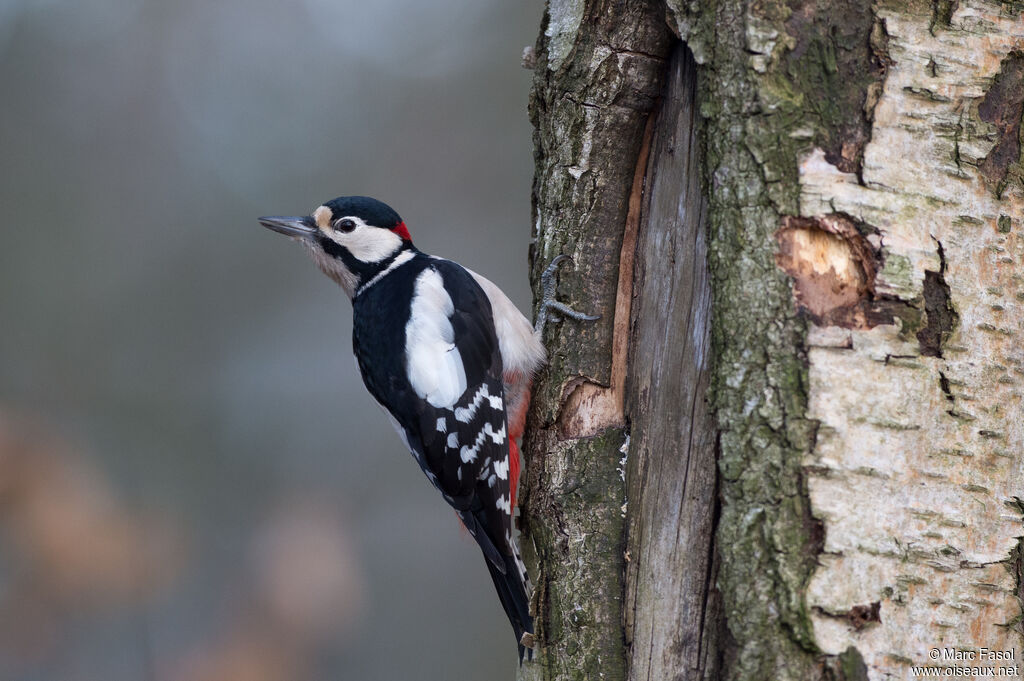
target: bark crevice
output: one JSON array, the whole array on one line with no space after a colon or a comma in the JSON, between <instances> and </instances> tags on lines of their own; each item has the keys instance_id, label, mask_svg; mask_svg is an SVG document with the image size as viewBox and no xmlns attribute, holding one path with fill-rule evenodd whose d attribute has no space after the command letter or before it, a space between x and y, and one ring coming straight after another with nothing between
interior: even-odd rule
<instances>
[{"instance_id":1,"label":"bark crevice","mask_svg":"<svg viewBox=\"0 0 1024 681\"><path fill-rule=\"evenodd\" d=\"M806 0L666 1L671 28L702 66L697 81L701 154L684 177L700 177L706 190L706 230L657 230L680 204L680 174L673 192L656 185L680 147L661 122L675 79L658 66L671 47L660 3L580 1L581 21L558 21L558 58L548 63L541 38L531 114L537 130L535 272L556 253L571 252L581 265L561 286L571 305L589 298L606 318L587 328L567 324L547 332L552 364L538 383L536 422L554 424L568 381L584 376L598 391L612 385L613 305L621 290L623 236L647 117L663 98L645 181L636 255L624 422L589 439L560 440L541 430L528 455L540 458L536 517L528 507L543 587L547 678L586 678L596 655L611 655L604 677L861 680L871 672L906 675L939 626L963 645L1018 645L1020 634L993 625L992 611L1008 621L1021 608L1001 560L1019 572L1017 507L991 512L1013 495L1024 423L1015 417L1020 404L1019 308L1024 282L1014 271L1023 254L1017 220L1023 195L1013 179L1020 148L994 194L979 166L1003 155L1016 116L1011 58L1024 39L1016 2L997 6L978 0L848 3ZM812 235L836 260L869 323L835 324L830 301L816 318L801 310L791 275L778 265L776 234L787 216L799 222L845 217L860 233ZM649 426L668 402L688 405L702 377L674 384L662 367L710 357L711 443ZM655 290L663 301L692 295L700 283L666 273L679 262L663 255L706 247L710 300L667 311L644 297ZM701 551L686 570L655 570L655 545L677 546L714 530L716 550ZM661 355L655 331L691 344L682 357ZM677 626L665 626L642 604L664 600ZM706 347L693 336L701 314L712 330ZM717 446L718 480L700 457ZM717 488L718 505L692 492ZM603 476L603 496L582 477ZM609 521L608 532L587 524L597 515ZM587 561L612 557L599 573ZM680 248L690 233L705 239Z\"/></svg>"},{"instance_id":2,"label":"bark crevice","mask_svg":"<svg viewBox=\"0 0 1024 681\"><path fill-rule=\"evenodd\" d=\"M1024 51L1013 51L1004 58L990 88L978 105L979 119L996 127L997 143L981 162L979 169L999 197L1009 182L1021 183L1024 178L1021 153L1021 124L1024 113Z\"/></svg>"},{"instance_id":3,"label":"bark crevice","mask_svg":"<svg viewBox=\"0 0 1024 681\"><path fill-rule=\"evenodd\" d=\"M923 288L923 295L926 323L916 334L922 356L943 357L943 347L958 322L959 316L953 306L949 284L945 281L946 262L943 248L941 242L936 242L940 261L939 271L926 270Z\"/></svg>"}]
</instances>

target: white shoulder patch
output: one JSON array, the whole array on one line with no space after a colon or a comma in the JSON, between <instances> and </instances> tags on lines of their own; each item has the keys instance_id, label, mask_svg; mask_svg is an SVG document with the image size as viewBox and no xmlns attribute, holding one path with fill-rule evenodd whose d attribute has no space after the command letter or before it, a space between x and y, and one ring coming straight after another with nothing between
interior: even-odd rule
<instances>
[{"instance_id":1,"label":"white shoulder patch","mask_svg":"<svg viewBox=\"0 0 1024 681\"><path fill-rule=\"evenodd\" d=\"M454 342L454 332L451 323L454 307L440 274L432 268L427 268L416 278L410 318L406 326L406 370L411 385L418 395L436 408L451 408L467 389L467 380L461 356Z\"/></svg>"},{"instance_id":2,"label":"white shoulder patch","mask_svg":"<svg viewBox=\"0 0 1024 681\"><path fill-rule=\"evenodd\" d=\"M485 292L491 305L494 324L505 371L520 371L526 376L530 376L545 362L545 349L534 333L534 329L526 318L497 285L473 271L466 268Z\"/></svg>"}]
</instances>

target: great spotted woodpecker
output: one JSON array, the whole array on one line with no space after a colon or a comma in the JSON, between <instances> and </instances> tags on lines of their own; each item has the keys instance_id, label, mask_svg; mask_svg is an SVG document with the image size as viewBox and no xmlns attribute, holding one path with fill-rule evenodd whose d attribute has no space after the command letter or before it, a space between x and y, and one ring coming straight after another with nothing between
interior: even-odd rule
<instances>
[{"instance_id":1,"label":"great spotted woodpecker","mask_svg":"<svg viewBox=\"0 0 1024 681\"><path fill-rule=\"evenodd\" d=\"M594 319L553 300L553 277L562 255L544 273L545 301L541 304L536 331L496 284L454 262L422 253L414 247L406 225L391 207L367 196L338 197L318 207L307 217L259 217L260 224L301 242L319 268L345 290L353 305L353 350L366 387L385 412L424 473L449 503L481 549L503 607L515 631L521 662L525 648L532 645L533 622L528 608L528 579L513 536L513 517L520 466L518 444L523 433L533 374L546 358L539 334L550 309L576 319Z\"/></svg>"}]
</instances>

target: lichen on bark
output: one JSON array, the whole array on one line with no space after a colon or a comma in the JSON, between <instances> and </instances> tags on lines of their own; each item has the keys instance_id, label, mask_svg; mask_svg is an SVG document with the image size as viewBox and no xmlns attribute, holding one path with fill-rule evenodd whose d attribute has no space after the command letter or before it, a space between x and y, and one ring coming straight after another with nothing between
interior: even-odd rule
<instances>
[{"instance_id":1,"label":"lichen on bark","mask_svg":"<svg viewBox=\"0 0 1024 681\"><path fill-rule=\"evenodd\" d=\"M549 432L531 439L531 447L546 449L546 456L531 470L529 503L531 543L530 562L537 566L535 596L537 640L542 644L537 653L537 663L524 665L523 677L542 679L624 679L626 662L619 625L622 617L621 579L624 568L624 520L621 510L624 492L617 460L606 455L621 449L627 440L622 429L611 429L596 437L582 441L560 442Z\"/></svg>"},{"instance_id":2,"label":"lichen on bark","mask_svg":"<svg viewBox=\"0 0 1024 681\"><path fill-rule=\"evenodd\" d=\"M806 360L802 352L805 324L795 311L789 280L775 265L775 235L782 212L796 212L796 142L789 136L793 113L801 104L798 97L764 108L766 86L785 82L785 75L769 71L778 65L766 62L763 75L750 68L750 18L743 2L719 2L704 20L692 14L685 20L700 31L712 30L712 38L697 36L708 69L699 95L705 119L705 158L710 209L709 255L713 295L714 404L720 430L721 511L717 540L721 563L719 578L727 622L736 649L726 656L727 679L809 679L822 674L802 593L814 565L819 538L803 487L802 458L811 445L815 425L806 419Z\"/></svg>"}]
</instances>

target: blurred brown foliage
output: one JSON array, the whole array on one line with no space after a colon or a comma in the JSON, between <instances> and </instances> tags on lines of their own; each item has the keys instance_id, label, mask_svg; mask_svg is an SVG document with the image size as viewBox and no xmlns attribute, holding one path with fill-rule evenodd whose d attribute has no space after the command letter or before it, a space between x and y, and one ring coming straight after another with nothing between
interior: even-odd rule
<instances>
[{"instance_id":1,"label":"blurred brown foliage","mask_svg":"<svg viewBox=\"0 0 1024 681\"><path fill-rule=\"evenodd\" d=\"M70 611L89 612L134 606L152 597L169 584L183 564L183 543L167 521L139 515L119 501L99 473L82 453L48 432L40 423L32 424L9 413L0 413L0 552L5 580L0 589L0 652L27 661L47 655L55 643L62 618Z\"/></svg>"},{"instance_id":2,"label":"blurred brown foliage","mask_svg":"<svg viewBox=\"0 0 1024 681\"><path fill-rule=\"evenodd\" d=\"M330 644L349 630L362 606L363 580L339 513L327 502L289 497L280 503L254 537L249 565L249 596L229 618L230 624L218 638L202 646L166 675L171 681L291 681L308 677L317 650Z\"/></svg>"},{"instance_id":3,"label":"blurred brown foliage","mask_svg":"<svg viewBox=\"0 0 1024 681\"><path fill-rule=\"evenodd\" d=\"M119 500L101 474L81 452L48 432L46 428L0 411L0 654L28 666L56 654L64 621L72 615L95 615L114 610L141 610L160 595L173 593L174 579L184 573L185 553L180 531L166 520L145 516ZM295 681L310 676L317 653L349 631L362 605L363 579L340 512L328 502L290 496L275 505L253 537L249 554L239 561L237 576L244 581L243 597L226 606L223 629L209 640L195 642L192 651L173 653L155 661L156 677L170 681Z\"/></svg>"}]
</instances>

